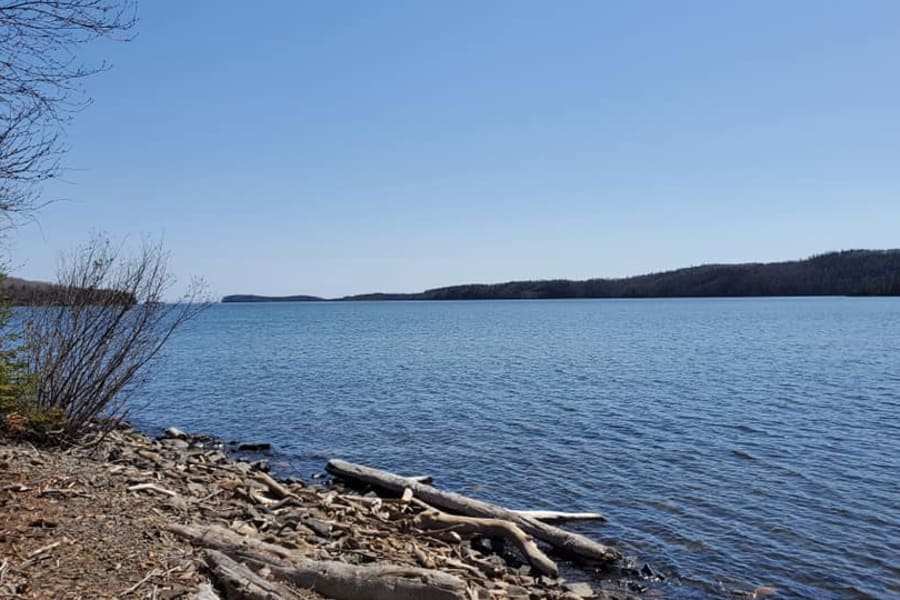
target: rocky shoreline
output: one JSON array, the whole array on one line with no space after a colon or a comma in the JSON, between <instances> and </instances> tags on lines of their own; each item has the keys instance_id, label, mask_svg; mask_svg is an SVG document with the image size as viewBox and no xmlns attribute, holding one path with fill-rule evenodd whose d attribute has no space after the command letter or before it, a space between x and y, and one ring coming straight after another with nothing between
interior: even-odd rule
<instances>
[{"instance_id":1,"label":"rocky shoreline","mask_svg":"<svg viewBox=\"0 0 900 600\"><path fill-rule=\"evenodd\" d=\"M26 444L0 442L0 511L6 516L0 534L0 598L147 598L160 599L376 597L381 585L395 598L632 599L658 576L650 569L618 568L605 584L565 580L527 534L521 537L506 525L486 535L482 528L488 520L460 517L437 510L406 490L395 496L355 482L332 481L326 486L306 483L295 478L272 478L267 460L245 461L212 437L187 435L173 428L156 440L123 426L88 444L64 451L38 449ZM243 451L267 450L264 445L243 445Z\"/></svg>"}]
</instances>

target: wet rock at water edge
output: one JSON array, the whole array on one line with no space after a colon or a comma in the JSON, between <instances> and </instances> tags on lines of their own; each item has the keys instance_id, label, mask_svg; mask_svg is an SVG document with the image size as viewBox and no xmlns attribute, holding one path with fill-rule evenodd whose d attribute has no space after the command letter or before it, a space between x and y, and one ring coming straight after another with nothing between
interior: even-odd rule
<instances>
[{"instance_id":1,"label":"wet rock at water edge","mask_svg":"<svg viewBox=\"0 0 900 600\"><path fill-rule=\"evenodd\" d=\"M269 461L264 459L251 463L252 470L257 471L268 473L271 469Z\"/></svg>"},{"instance_id":2,"label":"wet rock at water edge","mask_svg":"<svg viewBox=\"0 0 900 600\"><path fill-rule=\"evenodd\" d=\"M170 427L165 430L164 437L174 439L187 440L189 436L186 433L179 429L174 427Z\"/></svg>"},{"instance_id":3,"label":"wet rock at water edge","mask_svg":"<svg viewBox=\"0 0 900 600\"><path fill-rule=\"evenodd\" d=\"M264 442L232 442L231 445L233 445L235 450L239 452L265 452L271 450L271 444Z\"/></svg>"}]
</instances>

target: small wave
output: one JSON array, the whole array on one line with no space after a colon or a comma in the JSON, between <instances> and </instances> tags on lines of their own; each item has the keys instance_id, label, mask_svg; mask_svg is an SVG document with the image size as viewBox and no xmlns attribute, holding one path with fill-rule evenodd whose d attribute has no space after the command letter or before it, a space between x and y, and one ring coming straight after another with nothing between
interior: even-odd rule
<instances>
[{"instance_id":1,"label":"small wave","mask_svg":"<svg viewBox=\"0 0 900 600\"><path fill-rule=\"evenodd\" d=\"M758 459L751 454L743 450L731 448L730 451L733 455L746 460L750 460L754 461Z\"/></svg>"}]
</instances>

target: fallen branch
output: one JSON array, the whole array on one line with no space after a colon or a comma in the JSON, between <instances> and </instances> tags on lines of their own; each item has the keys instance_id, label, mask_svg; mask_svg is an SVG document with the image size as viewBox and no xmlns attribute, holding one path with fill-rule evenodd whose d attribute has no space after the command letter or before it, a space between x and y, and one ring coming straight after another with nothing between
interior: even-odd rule
<instances>
[{"instance_id":1,"label":"fallen branch","mask_svg":"<svg viewBox=\"0 0 900 600\"><path fill-rule=\"evenodd\" d=\"M143 490L152 491L163 494L168 495L172 497L177 497L178 495L176 492L166 489L151 483L143 483L139 484L133 485L127 488L130 491L139 491Z\"/></svg>"},{"instance_id":2,"label":"fallen branch","mask_svg":"<svg viewBox=\"0 0 900 600\"><path fill-rule=\"evenodd\" d=\"M31 552L27 556L27 558L31 559L47 552L61 545L62 541L58 541L39 548Z\"/></svg>"},{"instance_id":3,"label":"fallen branch","mask_svg":"<svg viewBox=\"0 0 900 600\"><path fill-rule=\"evenodd\" d=\"M216 549L230 554L229 550L246 548L261 553L266 553L284 559L292 559L297 558L297 554L285 547L260 541L231 531L222 527L214 526L191 527L175 524L169 524L168 529L180 537L188 540L196 546Z\"/></svg>"},{"instance_id":4,"label":"fallen branch","mask_svg":"<svg viewBox=\"0 0 900 600\"><path fill-rule=\"evenodd\" d=\"M518 526L511 522L499 519L489 518L478 518L452 515L435 510L427 510L417 515L412 524L422 529L451 529L460 534L503 538L513 543L525 557L535 570L544 575L557 576L558 572L557 565L541 551L530 537L525 534Z\"/></svg>"},{"instance_id":5,"label":"fallen branch","mask_svg":"<svg viewBox=\"0 0 900 600\"><path fill-rule=\"evenodd\" d=\"M308 559L286 548L246 537L217 526L192 527L170 524L169 530L197 546L218 550L235 559L267 566L274 576L303 588L311 589L325 596L339 600L468 600L466 585L461 579L439 571L383 564L359 566L333 561L323 561Z\"/></svg>"},{"instance_id":6,"label":"fallen branch","mask_svg":"<svg viewBox=\"0 0 900 600\"><path fill-rule=\"evenodd\" d=\"M289 498L294 495L284 486L262 471L255 473L255 478L266 485L273 494L279 499Z\"/></svg>"},{"instance_id":7,"label":"fallen branch","mask_svg":"<svg viewBox=\"0 0 900 600\"><path fill-rule=\"evenodd\" d=\"M594 520L604 522L607 520L604 514L589 512L579 512L577 513L541 510L513 510L512 512L521 516L530 518L544 522L572 521L587 520Z\"/></svg>"},{"instance_id":8,"label":"fallen branch","mask_svg":"<svg viewBox=\"0 0 900 600\"><path fill-rule=\"evenodd\" d=\"M359 566L333 561L317 561L307 560L300 564L290 567L273 564L268 565L272 574L303 588L311 589L327 597L337 600L469 600L466 584L458 577L439 571L386 564Z\"/></svg>"},{"instance_id":9,"label":"fallen branch","mask_svg":"<svg viewBox=\"0 0 900 600\"><path fill-rule=\"evenodd\" d=\"M582 558L603 563L611 563L621 559L621 554L616 550L580 535L563 530L530 517L520 515L503 507L470 498L456 493L440 490L392 473L335 459L328 462L327 467L328 472L339 477L359 481L385 489L396 494L402 494L405 488L410 488L416 496L433 506L452 512L474 517L499 519L512 522L525 532L563 552Z\"/></svg>"},{"instance_id":10,"label":"fallen branch","mask_svg":"<svg viewBox=\"0 0 900 600\"><path fill-rule=\"evenodd\" d=\"M71 496L85 496L87 495L84 491L71 489L46 488L41 490L38 494L39 497L51 496L55 495L64 497Z\"/></svg>"},{"instance_id":11,"label":"fallen branch","mask_svg":"<svg viewBox=\"0 0 900 600\"><path fill-rule=\"evenodd\" d=\"M122 591L122 596L125 596L133 592L146 582L152 578L160 574L158 569L154 568L143 578L132 586L123 592Z\"/></svg>"}]
</instances>

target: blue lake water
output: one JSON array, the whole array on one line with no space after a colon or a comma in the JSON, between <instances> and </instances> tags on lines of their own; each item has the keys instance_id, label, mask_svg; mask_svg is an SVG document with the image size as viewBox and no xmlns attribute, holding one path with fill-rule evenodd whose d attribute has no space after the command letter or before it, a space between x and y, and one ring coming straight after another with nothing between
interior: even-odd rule
<instances>
[{"instance_id":1,"label":"blue lake water","mask_svg":"<svg viewBox=\"0 0 900 600\"><path fill-rule=\"evenodd\" d=\"M577 526L670 576L659 591L669 598L735 597L733 592L771 585L790 598L900 598L900 298L781 298L777 299L594 300L257 304L215 305L173 339L166 359L140 399L151 401L134 419L145 427L175 426L228 439L272 441L285 469L306 478L322 470L328 457L340 457L408 474L434 474L439 485L517 508L603 511L609 523Z\"/></svg>"}]
</instances>

